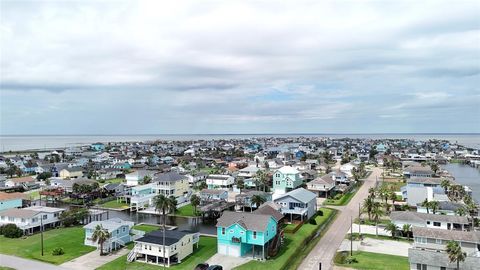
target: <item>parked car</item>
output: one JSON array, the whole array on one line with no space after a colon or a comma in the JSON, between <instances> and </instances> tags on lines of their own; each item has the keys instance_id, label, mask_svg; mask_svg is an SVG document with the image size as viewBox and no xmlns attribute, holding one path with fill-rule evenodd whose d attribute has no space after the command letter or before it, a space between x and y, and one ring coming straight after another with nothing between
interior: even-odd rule
<instances>
[{"instance_id":1,"label":"parked car","mask_svg":"<svg viewBox=\"0 0 480 270\"><path fill-rule=\"evenodd\" d=\"M209 266L207 270L223 270L223 267L219 265L213 265Z\"/></svg>"},{"instance_id":2,"label":"parked car","mask_svg":"<svg viewBox=\"0 0 480 270\"><path fill-rule=\"evenodd\" d=\"M209 264L205 263L201 263L197 265L194 270L208 270L209 268Z\"/></svg>"}]
</instances>

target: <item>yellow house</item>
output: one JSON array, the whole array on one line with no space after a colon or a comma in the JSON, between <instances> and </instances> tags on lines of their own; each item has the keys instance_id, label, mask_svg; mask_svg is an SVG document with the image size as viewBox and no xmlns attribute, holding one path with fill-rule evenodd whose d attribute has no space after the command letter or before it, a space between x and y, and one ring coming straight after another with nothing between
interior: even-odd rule
<instances>
[{"instance_id":1,"label":"yellow house","mask_svg":"<svg viewBox=\"0 0 480 270\"><path fill-rule=\"evenodd\" d=\"M178 203L184 203L187 199L187 195L189 191L189 185L188 178L175 172L168 172L166 173L160 173L155 175L153 180L156 184L155 188L157 194L161 194L167 197L172 196L176 198Z\"/></svg>"},{"instance_id":2,"label":"yellow house","mask_svg":"<svg viewBox=\"0 0 480 270\"><path fill-rule=\"evenodd\" d=\"M72 167L70 168L66 168L61 170L59 174L59 176L63 179L67 179L78 178L83 176L83 169L80 167Z\"/></svg>"}]
</instances>

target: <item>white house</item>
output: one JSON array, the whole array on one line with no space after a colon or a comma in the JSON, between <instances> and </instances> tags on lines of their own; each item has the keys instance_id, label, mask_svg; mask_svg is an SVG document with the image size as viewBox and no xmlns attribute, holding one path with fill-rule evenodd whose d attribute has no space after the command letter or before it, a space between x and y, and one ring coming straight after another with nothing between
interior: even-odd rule
<instances>
[{"instance_id":1,"label":"white house","mask_svg":"<svg viewBox=\"0 0 480 270\"><path fill-rule=\"evenodd\" d=\"M143 184L143 179L144 181L145 177L150 177L150 179L153 179L154 175L155 175L156 171L146 170L138 170L131 173L126 174L125 177L126 181L126 185L131 186L135 186L141 184Z\"/></svg>"},{"instance_id":2,"label":"white house","mask_svg":"<svg viewBox=\"0 0 480 270\"><path fill-rule=\"evenodd\" d=\"M134 241L135 245L128 255L126 260L131 261L143 262L157 265L161 265L164 261L168 267L173 264L177 264L181 263L183 259L193 253L195 243L198 249L199 233L194 233L186 231L168 230L165 231L165 245L163 245L163 230L157 230L146 234L141 238Z\"/></svg>"},{"instance_id":3,"label":"white house","mask_svg":"<svg viewBox=\"0 0 480 270\"><path fill-rule=\"evenodd\" d=\"M209 189L213 189L217 188L226 189L231 188L235 181L235 177L228 175L222 175L212 174L207 177L206 182L207 185Z\"/></svg>"},{"instance_id":4,"label":"white house","mask_svg":"<svg viewBox=\"0 0 480 270\"><path fill-rule=\"evenodd\" d=\"M39 231L42 225L47 228L60 226L60 222L59 218L61 213L66 210L62 208L47 207L41 206L31 206L31 207L16 209L18 208L14 208L10 209L0 212L0 225L7 224L16 224L19 228L23 230L25 234L31 234L36 231Z\"/></svg>"},{"instance_id":5,"label":"white house","mask_svg":"<svg viewBox=\"0 0 480 270\"><path fill-rule=\"evenodd\" d=\"M103 252L110 252L124 246L133 240L135 235L132 231L132 227L134 226L134 222L129 221L125 221L119 218L113 218L108 220L100 221L94 221L90 223L83 227L85 230L85 235L84 244L90 246L99 248L98 242L93 241L92 236L97 226L100 225L104 229L108 231L110 235L109 239L104 242L103 247ZM139 232L138 236L140 237L144 234Z\"/></svg>"}]
</instances>

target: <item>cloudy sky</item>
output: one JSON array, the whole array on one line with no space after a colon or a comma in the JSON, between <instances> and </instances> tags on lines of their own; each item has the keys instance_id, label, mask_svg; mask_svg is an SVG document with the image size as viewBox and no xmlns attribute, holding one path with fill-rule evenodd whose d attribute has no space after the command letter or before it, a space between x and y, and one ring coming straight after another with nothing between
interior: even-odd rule
<instances>
[{"instance_id":1,"label":"cloudy sky","mask_svg":"<svg viewBox=\"0 0 480 270\"><path fill-rule=\"evenodd\" d=\"M0 33L1 58L0 134L130 134L195 133L342 133L449 132L480 132L480 1L475 1L200 1L17 1L1 0Z\"/></svg>"}]
</instances>

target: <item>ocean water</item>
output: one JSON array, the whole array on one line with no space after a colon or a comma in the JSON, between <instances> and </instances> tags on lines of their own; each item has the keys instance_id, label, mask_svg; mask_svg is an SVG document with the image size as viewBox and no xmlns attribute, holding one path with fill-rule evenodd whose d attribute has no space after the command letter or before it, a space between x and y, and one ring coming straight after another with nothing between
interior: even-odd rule
<instances>
[{"instance_id":1,"label":"ocean water","mask_svg":"<svg viewBox=\"0 0 480 270\"><path fill-rule=\"evenodd\" d=\"M190 134L172 134L150 135L0 135L0 152L40 149L62 148L90 144L96 142L121 142L142 141L165 140L192 140L203 139L207 140L264 137L296 137L300 136L309 137L354 138L387 139L412 139L420 141L425 141L431 139L443 139L452 142L456 142L469 147L480 149L480 134L399 134L317 134Z\"/></svg>"}]
</instances>

